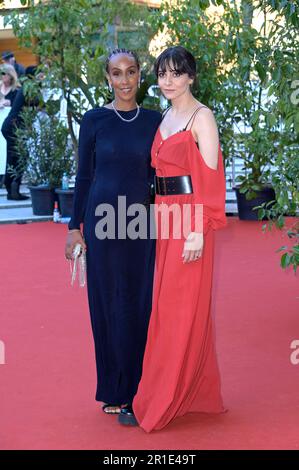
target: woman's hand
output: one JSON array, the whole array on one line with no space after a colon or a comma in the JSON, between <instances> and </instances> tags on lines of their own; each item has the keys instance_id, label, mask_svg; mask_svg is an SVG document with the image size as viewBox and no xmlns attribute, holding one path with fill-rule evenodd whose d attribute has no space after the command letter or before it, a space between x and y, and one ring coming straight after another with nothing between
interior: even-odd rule
<instances>
[{"instance_id":1,"label":"woman's hand","mask_svg":"<svg viewBox=\"0 0 299 470\"><path fill-rule=\"evenodd\" d=\"M182 256L183 258L183 263L187 263L189 262L196 261L202 254L204 240L203 239L203 233L191 232L188 236L184 244L184 248Z\"/></svg>"},{"instance_id":2,"label":"woman's hand","mask_svg":"<svg viewBox=\"0 0 299 470\"><path fill-rule=\"evenodd\" d=\"M86 244L80 230L76 231L72 231L68 233L65 248L65 255L66 259L71 260L72 258L72 254L75 246L78 242L85 250L87 249Z\"/></svg>"},{"instance_id":3,"label":"woman's hand","mask_svg":"<svg viewBox=\"0 0 299 470\"><path fill-rule=\"evenodd\" d=\"M7 106L5 107L11 106L11 101L7 99L4 99L2 102L3 106Z\"/></svg>"}]
</instances>

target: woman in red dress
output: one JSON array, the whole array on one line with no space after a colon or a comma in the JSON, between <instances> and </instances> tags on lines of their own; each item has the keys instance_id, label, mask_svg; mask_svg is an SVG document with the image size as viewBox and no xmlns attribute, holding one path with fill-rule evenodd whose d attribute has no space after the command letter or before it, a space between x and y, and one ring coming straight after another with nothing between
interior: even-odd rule
<instances>
[{"instance_id":1,"label":"woman in red dress","mask_svg":"<svg viewBox=\"0 0 299 470\"><path fill-rule=\"evenodd\" d=\"M157 59L155 69L161 91L171 103L156 134L152 149L152 166L156 168L156 213L158 222L159 208L176 204L183 209L183 205L191 205L192 215L190 229L186 236L176 237L171 232L168 238L163 236L163 223L158 227L154 284L153 304L143 365L142 377L133 404L134 413L139 425L147 432L161 429L176 417L192 412L220 413L225 411L221 397L220 380L214 342L214 335L211 314L211 293L213 273L214 231L226 225L225 206L225 180L223 162L216 121L211 110L193 97L190 88L196 76L196 63L191 53L180 45L166 49ZM201 224L195 223L195 204L202 208ZM170 226L174 227L174 218Z\"/></svg>"}]
</instances>

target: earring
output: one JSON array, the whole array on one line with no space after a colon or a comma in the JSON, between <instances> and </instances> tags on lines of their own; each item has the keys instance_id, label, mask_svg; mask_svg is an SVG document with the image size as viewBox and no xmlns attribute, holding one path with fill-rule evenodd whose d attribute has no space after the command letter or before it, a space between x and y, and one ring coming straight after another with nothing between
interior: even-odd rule
<instances>
[{"instance_id":1,"label":"earring","mask_svg":"<svg viewBox=\"0 0 299 470\"><path fill-rule=\"evenodd\" d=\"M141 76L139 76L138 84L138 88L140 88L141 84Z\"/></svg>"},{"instance_id":2,"label":"earring","mask_svg":"<svg viewBox=\"0 0 299 470\"><path fill-rule=\"evenodd\" d=\"M112 94L113 89L109 81L108 88L109 86L109 90Z\"/></svg>"}]
</instances>

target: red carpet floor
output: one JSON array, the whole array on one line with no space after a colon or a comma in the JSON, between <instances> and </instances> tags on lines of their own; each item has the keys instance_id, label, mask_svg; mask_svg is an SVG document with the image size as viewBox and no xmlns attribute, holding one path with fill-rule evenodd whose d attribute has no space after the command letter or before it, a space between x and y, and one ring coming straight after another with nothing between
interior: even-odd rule
<instances>
[{"instance_id":1,"label":"red carpet floor","mask_svg":"<svg viewBox=\"0 0 299 470\"><path fill-rule=\"evenodd\" d=\"M279 257L275 250L286 241L280 232L262 234L260 222L246 222L230 217L228 227L218 232L216 240L214 296L213 309L216 313L217 347L223 385L223 395L230 412L221 416L190 414L175 421L162 431L147 434L139 428L125 428L118 425L116 417L104 415L95 401L95 365L86 293L86 289L71 288L69 267L64 258L64 246L66 227L51 222L0 226L1 259L0 274L1 283L0 302L1 313L0 339L5 346L5 364L0 365L0 449L295 449L299 448L299 365L292 365L290 359L292 341L299 338L299 283L292 271L286 272L279 267Z\"/></svg>"}]
</instances>

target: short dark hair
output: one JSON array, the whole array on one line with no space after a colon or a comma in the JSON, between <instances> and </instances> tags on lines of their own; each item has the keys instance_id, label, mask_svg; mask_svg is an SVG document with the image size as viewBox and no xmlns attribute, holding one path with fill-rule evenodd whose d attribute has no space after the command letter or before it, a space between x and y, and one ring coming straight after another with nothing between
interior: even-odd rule
<instances>
[{"instance_id":1,"label":"short dark hair","mask_svg":"<svg viewBox=\"0 0 299 470\"><path fill-rule=\"evenodd\" d=\"M110 60L112 57L112 56L120 54L126 54L133 57L135 60L138 70L140 69L140 64L138 56L134 51L128 49L122 48L118 48L111 51L106 60L105 68L107 73L109 73L109 66Z\"/></svg>"},{"instance_id":2,"label":"short dark hair","mask_svg":"<svg viewBox=\"0 0 299 470\"><path fill-rule=\"evenodd\" d=\"M166 71L166 66L180 74L187 73L189 77L194 79L196 76L196 62L194 56L187 49L182 46L172 46L163 51L158 57L155 62L154 69L156 75L158 78L158 74L161 70L164 74Z\"/></svg>"}]
</instances>

